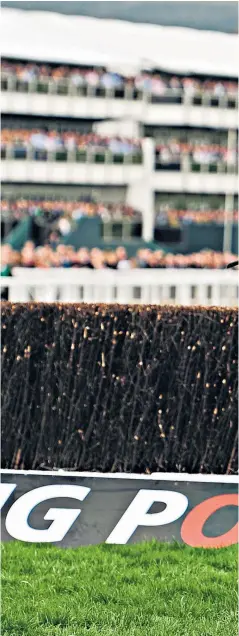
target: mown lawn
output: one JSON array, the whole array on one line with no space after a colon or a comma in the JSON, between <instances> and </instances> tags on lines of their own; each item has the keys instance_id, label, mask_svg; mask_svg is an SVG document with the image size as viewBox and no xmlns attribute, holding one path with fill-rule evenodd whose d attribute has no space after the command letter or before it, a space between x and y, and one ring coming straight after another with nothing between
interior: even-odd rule
<instances>
[{"instance_id":1,"label":"mown lawn","mask_svg":"<svg viewBox=\"0 0 239 636\"><path fill-rule=\"evenodd\" d=\"M102 545L70 550L43 545L39 546L17 543L4 544L2 548L2 615L1 636L177 636L237 636L237 546L216 550L193 549L184 546L160 544L154 541L146 544L126 546Z\"/></svg>"}]
</instances>

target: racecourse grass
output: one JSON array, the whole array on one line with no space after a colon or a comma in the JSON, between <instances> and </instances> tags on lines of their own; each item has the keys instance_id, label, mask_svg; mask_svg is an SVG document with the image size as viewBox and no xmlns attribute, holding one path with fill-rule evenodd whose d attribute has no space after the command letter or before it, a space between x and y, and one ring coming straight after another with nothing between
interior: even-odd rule
<instances>
[{"instance_id":1,"label":"racecourse grass","mask_svg":"<svg viewBox=\"0 0 239 636\"><path fill-rule=\"evenodd\" d=\"M237 636L237 546L217 550L195 549L180 545L161 544L154 542L128 546L99 545L74 549L60 549L53 546L13 543L4 544L2 548L2 617L1 636L181 636Z\"/></svg>"}]
</instances>

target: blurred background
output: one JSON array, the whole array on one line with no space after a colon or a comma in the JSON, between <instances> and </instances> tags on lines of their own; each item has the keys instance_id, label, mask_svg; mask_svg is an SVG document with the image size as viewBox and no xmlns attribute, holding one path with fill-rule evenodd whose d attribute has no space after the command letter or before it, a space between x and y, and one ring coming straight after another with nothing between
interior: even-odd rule
<instances>
[{"instance_id":1,"label":"blurred background","mask_svg":"<svg viewBox=\"0 0 239 636\"><path fill-rule=\"evenodd\" d=\"M2 169L1 236L1 273L2 299L14 300L158 303L218 305L235 305L238 298L237 271L226 267L238 257L238 133L237 2L1 2L1 101L2 107L1 164Z\"/></svg>"}]
</instances>

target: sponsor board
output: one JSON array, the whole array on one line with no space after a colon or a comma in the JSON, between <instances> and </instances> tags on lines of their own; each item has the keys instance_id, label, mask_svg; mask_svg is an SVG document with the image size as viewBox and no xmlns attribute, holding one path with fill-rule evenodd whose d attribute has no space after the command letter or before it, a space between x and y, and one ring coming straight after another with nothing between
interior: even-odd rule
<instances>
[{"instance_id":1,"label":"sponsor board","mask_svg":"<svg viewBox=\"0 0 239 636\"><path fill-rule=\"evenodd\" d=\"M51 472L2 470L0 495L1 509L1 535L2 541L16 540L35 543L51 543L63 547L73 547L100 543L117 544L134 543L155 538L161 542L179 541L194 547L224 547L238 542L238 478L233 476L170 474L135 475L125 474L79 473L59 471Z\"/></svg>"}]
</instances>

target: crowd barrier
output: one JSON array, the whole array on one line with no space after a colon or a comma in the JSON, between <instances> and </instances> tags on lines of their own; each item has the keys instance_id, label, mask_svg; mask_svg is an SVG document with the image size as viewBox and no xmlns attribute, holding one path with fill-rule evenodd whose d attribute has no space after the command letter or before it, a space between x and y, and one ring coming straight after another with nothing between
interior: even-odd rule
<instances>
[{"instance_id":1,"label":"crowd barrier","mask_svg":"<svg viewBox=\"0 0 239 636\"><path fill-rule=\"evenodd\" d=\"M231 474L237 471L237 329L238 315L236 309L199 308L95 304L78 304L3 303L2 311L2 468L27 470L64 468L71 470L148 473L162 471L173 472Z\"/></svg>"},{"instance_id":2,"label":"crowd barrier","mask_svg":"<svg viewBox=\"0 0 239 636\"><path fill-rule=\"evenodd\" d=\"M15 302L39 301L46 302L60 301L65 302L108 302L131 303L164 303L189 305L218 306L236 306L238 301L238 273L234 271L223 270L167 269L142 269L114 271L104 270L74 269L35 269L15 268L13 277L1 277L1 288L8 291L8 300Z\"/></svg>"}]
</instances>

